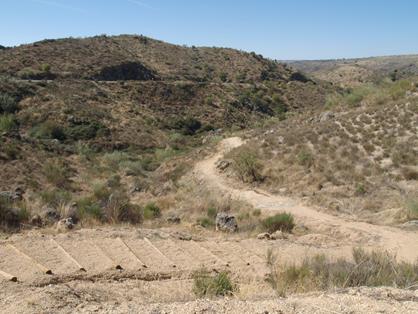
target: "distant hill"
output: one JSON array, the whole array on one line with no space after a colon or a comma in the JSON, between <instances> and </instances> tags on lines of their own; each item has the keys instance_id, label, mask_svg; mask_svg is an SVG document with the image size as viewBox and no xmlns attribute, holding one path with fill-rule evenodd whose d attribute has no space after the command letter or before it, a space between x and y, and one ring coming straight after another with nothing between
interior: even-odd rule
<instances>
[{"instance_id":1,"label":"distant hill","mask_svg":"<svg viewBox=\"0 0 418 314\"><path fill-rule=\"evenodd\" d=\"M405 78L412 76L418 75L418 55L405 55L401 56L393 56L377 57L354 59L327 60L307 61L288 61L287 63L296 69L313 76L319 79L328 81L346 86L373 81L377 81L385 77L388 77L395 80Z\"/></svg>"},{"instance_id":2,"label":"distant hill","mask_svg":"<svg viewBox=\"0 0 418 314\"><path fill-rule=\"evenodd\" d=\"M79 39L72 38L53 40L45 40L4 51L0 55L0 73L5 73L23 78L38 78L43 75L51 77L108 80L186 80L204 82L210 81L227 82L243 82L269 80L286 80L293 73L285 65L274 62L254 53L249 53L226 48L189 47L174 45L142 36L127 35L113 37L101 36Z\"/></svg>"}]
</instances>

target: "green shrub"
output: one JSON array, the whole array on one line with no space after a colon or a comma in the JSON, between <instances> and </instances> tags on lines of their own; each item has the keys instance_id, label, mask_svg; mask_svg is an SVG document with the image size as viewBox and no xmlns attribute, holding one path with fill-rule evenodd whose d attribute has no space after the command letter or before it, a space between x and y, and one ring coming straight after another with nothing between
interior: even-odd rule
<instances>
[{"instance_id":1,"label":"green shrub","mask_svg":"<svg viewBox=\"0 0 418 314\"><path fill-rule=\"evenodd\" d=\"M95 219L99 221L102 221L104 217L104 214L100 204L95 201L94 198L90 197L85 197L78 200L77 201L77 207L78 215L82 220L87 218L91 218Z\"/></svg>"},{"instance_id":2,"label":"green shrub","mask_svg":"<svg viewBox=\"0 0 418 314\"><path fill-rule=\"evenodd\" d=\"M173 122L171 127L175 129L180 130L183 135L193 135L202 127L202 123L198 120L192 117L188 117L186 118L182 118L178 119Z\"/></svg>"},{"instance_id":3,"label":"green shrub","mask_svg":"<svg viewBox=\"0 0 418 314\"><path fill-rule=\"evenodd\" d=\"M354 93L350 93L346 95L345 98L346 103L351 106L355 106L357 105L363 100L364 96L365 95Z\"/></svg>"},{"instance_id":4,"label":"green shrub","mask_svg":"<svg viewBox=\"0 0 418 314\"><path fill-rule=\"evenodd\" d=\"M131 223L132 224L138 224L142 222L144 217L143 218L143 213L141 207L138 206L130 203L126 203L122 205L124 206L119 207L118 213L117 217L118 221Z\"/></svg>"},{"instance_id":5,"label":"green shrub","mask_svg":"<svg viewBox=\"0 0 418 314\"><path fill-rule=\"evenodd\" d=\"M288 108L285 102L281 96L277 94L272 95L273 109L276 115L281 115L287 112L288 110Z\"/></svg>"},{"instance_id":6,"label":"green shrub","mask_svg":"<svg viewBox=\"0 0 418 314\"><path fill-rule=\"evenodd\" d=\"M124 161L126 162L122 162L120 166L125 170L126 175L135 176L143 176L143 165L141 161Z\"/></svg>"},{"instance_id":7,"label":"green shrub","mask_svg":"<svg viewBox=\"0 0 418 314\"><path fill-rule=\"evenodd\" d=\"M29 217L29 212L26 207L24 203L17 203L12 204L9 200L0 196L0 230L4 230L7 231L11 229L16 229L20 227L21 223L27 221ZM12 211L11 208L15 208Z\"/></svg>"},{"instance_id":8,"label":"green shrub","mask_svg":"<svg viewBox=\"0 0 418 314\"><path fill-rule=\"evenodd\" d=\"M210 218L215 219L215 218L217 214L217 209L213 207L209 207L207 210L207 216Z\"/></svg>"},{"instance_id":9,"label":"green shrub","mask_svg":"<svg viewBox=\"0 0 418 314\"><path fill-rule=\"evenodd\" d=\"M111 192L109 188L104 184L102 184L98 183L93 186L93 196L94 196L96 200L104 202L108 200L111 194Z\"/></svg>"},{"instance_id":10,"label":"green shrub","mask_svg":"<svg viewBox=\"0 0 418 314\"><path fill-rule=\"evenodd\" d=\"M41 139L50 139L65 140L66 136L66 135L63 128L57 123L53 121L48 120L34 127L30 132L33 137Z\"/></svg>"},{"instance_id":11,"label":"green shrub","mask_svg":"<svg viewBox=\"0 0 418 314\"><path fill-rule=\"evenodd\" d=\"M272 233L278 230L285 232L291 232L293 229L295 225L293 215L289 213L280 213L273 216L271 216L262 220L262 226L264 230L270 233Z\"/></svg>"},{"instance_id":12,"label":"green shrub","mask_svg":"<svg viewBox=\"0 0 418 314\"><path fill-rule=\"evenodd\" d=\"M123 189L119 189L115 190L113 188L111 196L103 209L105 214L104 217L107 221L111 223L122 222L126 222L136 224L142 222L143 212L140 207L135 205L131 204L129 198L126 193ZM153 214L156 215L156 205L153 209ZM152 213L152 210L148 211Z\"/></svg>"},{"instance_id":13,"label":"green shrub","mask_svg":"<svg viewBox=\"0 0 418 314\"><path fill-rule=\"evenodd\" d=\"M41 192L40 193L40 197L43 203L44 204L49 206L56 207L55 208L68 203L71 201L72 197L71 193L67 191L60 189L55 188L55 189L46 190Z\"/></svg>"},{"instance_id":14,"label":"green shrub","mask_svg":"<svg viewBox=\"0 0 418 314\"><path fill-rule=\"evenodd\" d=\"M17 126L18 126L14 115L12 114L3 114L5 115L0 115L0 132L8 132L12 130L17 128Z\"/></svg>"},{"instance_id":15,"label":"green shrub","mask_svg":"<svg viewBox=\"0 0 418 314\"><path fill-rule=\"evenodd\" d=\"M212 276L207 270L201 270L193 273L193 291L197 297L224 296L231 295L235 289L234 285L226 272L221 272Z\"/></svg>"},{"instance_id":16,"label":"green shrub","mask_svg":"<svg viewBox=\"0 0 418 314\"><path fill-rule=\"evenodd\" d=\"M215 225L214 219L212 219L208 217L201 217L197 219L197 224L205 228L207 228L211 227Z\"/></svg>"},{"instance_id":17,"label":"green shrub","mask_svg":"<svg viewBox=\"0 0 418 314\"><path fill-rule=\"evenodd\" d=\"M219 77L222 82L227 82L228 78L227 74L223 72L221 73L220 73Z\"/></svg>"},{"instance_id":18,"label":"green shrub","mask_svg":"<svg viewBox=\"0 0 418 314\"><path fill-rule=\"evenodd\" d=\"M396 100L400 98L405 96L406 92L411 88L411 82L407 80L400 80L391 85L391 86L389 89L389 93L390 97L394 100Z\"/></svg>"},{"instance_id":19,"label":"green shrub","mask_svg":"<svg viewBox=\"0 0 418 314\"><path fill-rule=\"evenodd\" d=\"M365 186L363 185L365 184L359 183L356 185L356 189L355 194L358 195L365 195L367 191Z\"/></svg>"},{"instance_id":20,"label":"green shrub","mask_svg":"<svg viewBox=\"0 0 418 314\"><path fill-rule=\"evenodd\" d=\"M155 159L156 161L161 162L171 158L177 155L178 153L179 152L171 148L166 148L164 149L156 149L154 155L155 155Z\"/></svg>"},{"instance_id":21,"label":"green shrub","mask_svg":"<svg viewBox=\"0 0 418 314\"><path fill-rule=\"evenodd\" d=\"M143 209L143 215L145 219L152 219L159 218L161 215L161 211L159 207L154 203L151 202L151 203L146 204L144 208Z\"/></svg>"},{"instance_id":22,"label":"green shrub","mask_svg":"<svg viewBox=\"0 0 418 314\"><path fill-rule=\"evenodd\" d=\"M418 199L410 199L406 201L406 207L409 219L418 219Z\"/></svg>"},{"instance_id":23,"label":"green shrub","mask_svg":"<svg viewBox=\"0 0 418 314\"><path fill-rule=\"evenodd\" d=\"M112 189L119 189L121 186L121 177L117 174L113 174L108 178L106 183L109 188Z\"/></svg>"},{"instance_id":24,"label":"green shrub","mask_svg":"<svg viewBox=\"0 0 418 314\"><path fill-rule=\"evenodd\" d=\"M312 153L306 150L302 150L298 153L297 158L297 160L300 165L308 167L312 166L314 158L313 157Z\"/></svg>"},{"instance_id":25,"label":"green shrub","mask_svg":"<svg viewBox=\"0 0 418 314\"><path fill-rule=\"evenodd\" d=\"M46 72L50 72L51 70L51 66L48 64L41 64L39 68L41 70L39 71Z\"/></svg>"},{"instance_id":26,"label":"green shrub","mask_svg":"<svg viewBox=\"0 0 418 314\"><path fill-rule=\"evenodd\" d=\"M114 152L104 154L102 159L106 166L112 170L113 171L118 171L121 165L126 162L130 160L130 156L125 152L119 151L112 151Z\"/></svg>"},{"instance_id":27,"label":"green shrub","mask_svg":"<svg viewBox=\"0 0 418 314\"><path fill-rule=\"evenodd\" d=\"M249 183L253 182L262 181L262 177L261 172L262 167L259 161L256 153L252 151L243 149L239 149L235 154L233 152L233 167L239 178L244 182L249 182Z\"/></svg>"},{"instance_id":28,"label":"green shrub","mask_svg":"<svg viewBox=\"0 0 418 314\"><path fill-rule=\"evenodd\" d=\"M9 95L4 93L0 93L0 114L3 113L15 113L18 109L17 100L13 97Z\"/></svg>"},{"instance_id":29,"label":"green shrub","mask_svg":"<svg viewBox=\"0 0 418 314\"><path fill-rule=\"evenodd\" d=\"M325 104L325 108L330 109L334 107L338 106L341 101L341 96L338 94L331 94L326 96Z\"/></svg>"},{"instance_id":30,"label":"green shrub","mask_svg":"<svg viewBox=\"0 0 418 314\"><path fill-rule=\"evenodd\" d=\"M68 187L70 182L69 180L70 174L70 170L66 163L60 159L52 159L46 161L43 167L43 173L46 178L48 182L54 185L59 188L64 188Z\"/></svg>"}]
</instances>

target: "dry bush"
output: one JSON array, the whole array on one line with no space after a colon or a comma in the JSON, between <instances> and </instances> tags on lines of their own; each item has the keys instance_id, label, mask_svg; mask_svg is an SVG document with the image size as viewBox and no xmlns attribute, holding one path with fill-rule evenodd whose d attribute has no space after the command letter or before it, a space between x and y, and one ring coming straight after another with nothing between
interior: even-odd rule
<instances>
[{"instance_id":1,"label":"dry bush","mask_svg":"<svg viewBox=\"0 0 418 314\"><path fill-rule=\"evenodd\" d=\"M246 147L241 147L236 149L229 153L229 155L233 161L233 168L240 179L244 182L250 183L255 182L259 182L263 180L261 173L263 167L259 160L258 154L253 150Z\"/></svg>"}]
</instances>

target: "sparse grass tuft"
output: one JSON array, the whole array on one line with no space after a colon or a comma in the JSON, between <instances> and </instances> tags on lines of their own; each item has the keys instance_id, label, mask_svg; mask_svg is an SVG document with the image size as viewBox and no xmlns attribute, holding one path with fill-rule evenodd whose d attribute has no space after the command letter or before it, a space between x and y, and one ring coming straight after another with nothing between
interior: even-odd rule
<instances>
[{"instance_id":1,"label":"sparse grass tuft","mask_svg":"<svg viewBox=\"0 0 418 314\"><path fill-rule=\"evenodd\" d=\"M230 295L234 292L235 288L227 272L221 272L212 276L207 270L203 269L198 271L193 274L193 291L195 295L201 298L203 297L224 296Z\"/></svg>"},{"instance_id":2,"label":"sparse grass tuft","mask_svg":"<svg viewBox=\"0 0 418 314\"><path fill-rule=\"evenodd\" d=\"M285 232L291 232L293 229L295 225L293 216L289 213L280 213L273 216L271 216L262 220L262 226L264 230L270 233L272 233L279 230Z\"/></svg>"}]
</instances>

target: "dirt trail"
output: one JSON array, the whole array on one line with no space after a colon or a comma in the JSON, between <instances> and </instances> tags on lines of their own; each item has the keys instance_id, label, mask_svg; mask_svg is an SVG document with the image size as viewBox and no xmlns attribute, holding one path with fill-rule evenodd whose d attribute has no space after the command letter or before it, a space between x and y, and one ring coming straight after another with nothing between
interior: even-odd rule
<instances>
[{"instance_id":1,"label":"dirt trail","mask_svg":"<svg viewBox=\"0 0 418 314\"><path fill-rule=\"evenodd\" d=\"M266 192L242 187L236 188L231 180L221 175L216 167L216 163L228 151L243 144L243 140L238 137L231 137L222 141L216 154L198 163L195 168L195 172L198 177L207 184L224 194L229 195L233 198L249 202L255 207L267 212L287 211L293 214L296 218L298 222L303 224L313 230L354 246L360 245L371 248L384 249L396 255L400 260L409 261L414 261L418 259L418 232L407 231L392 227L375 225L363 222L355 221L321 212L302 204L302 202L286 197L273 195Z\"/></svg>"}]
</instances>

